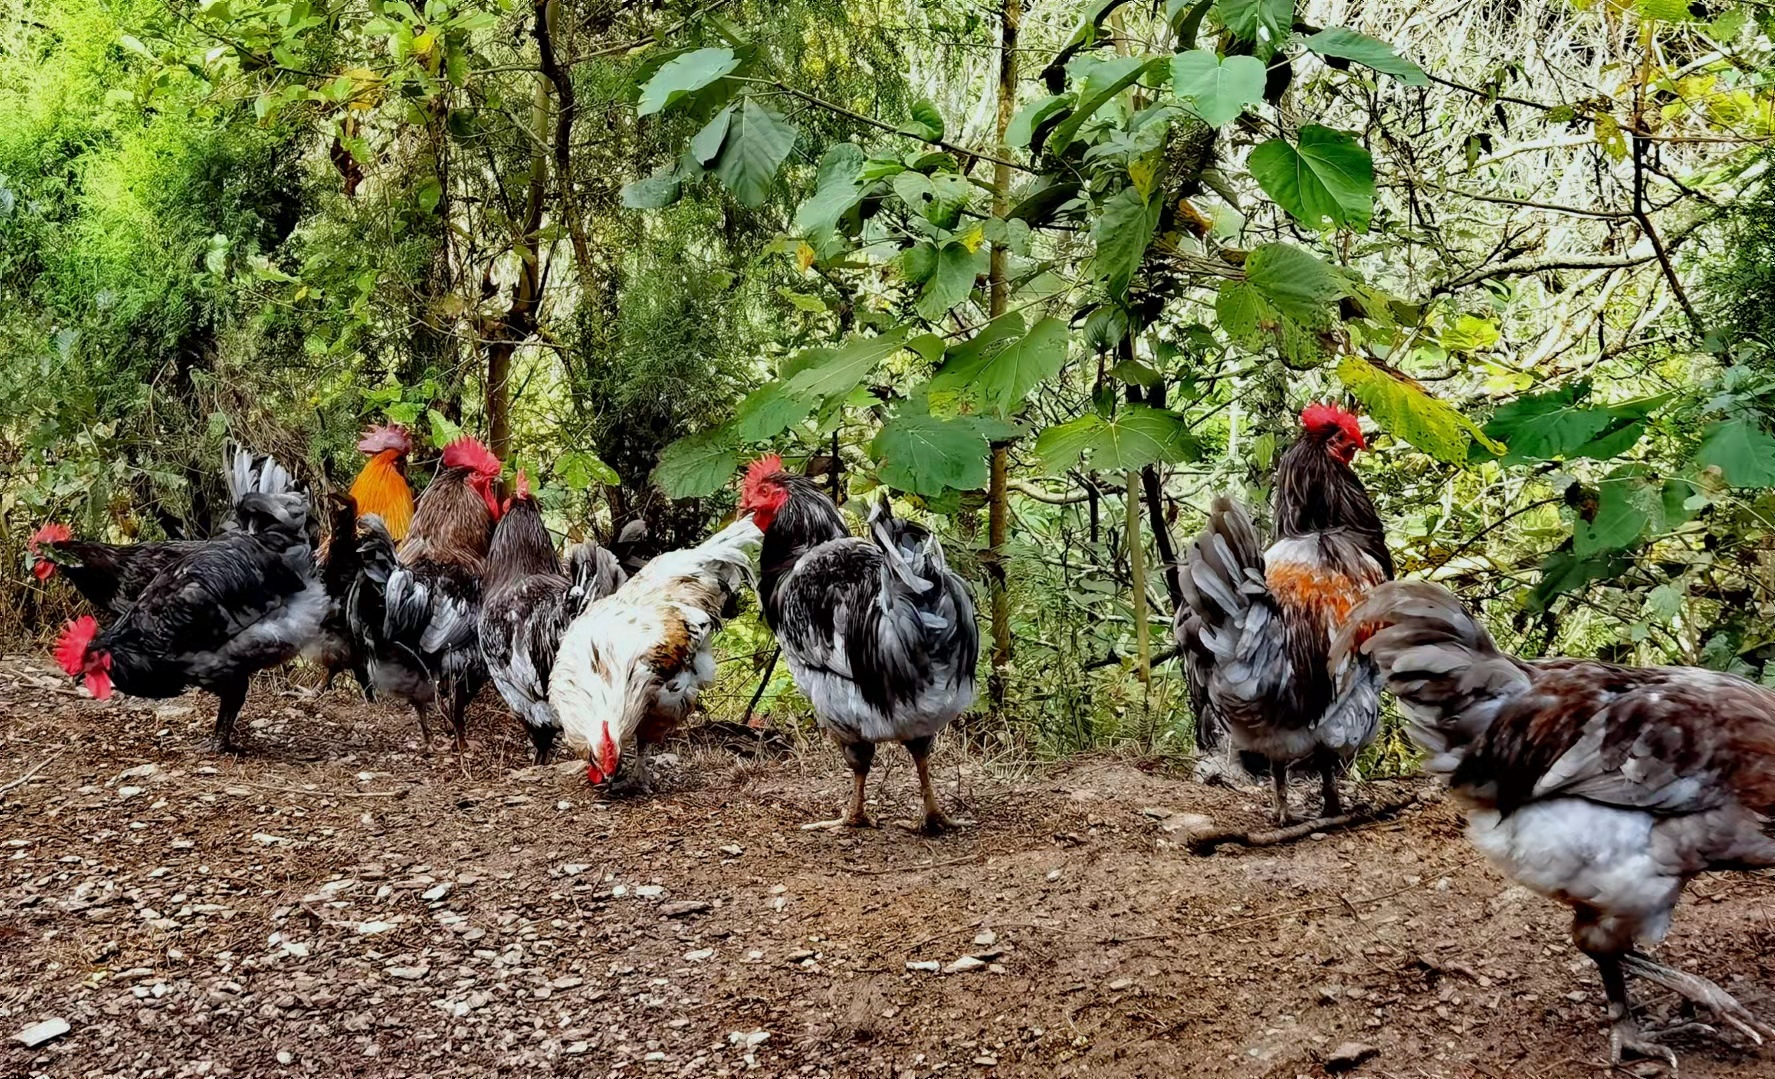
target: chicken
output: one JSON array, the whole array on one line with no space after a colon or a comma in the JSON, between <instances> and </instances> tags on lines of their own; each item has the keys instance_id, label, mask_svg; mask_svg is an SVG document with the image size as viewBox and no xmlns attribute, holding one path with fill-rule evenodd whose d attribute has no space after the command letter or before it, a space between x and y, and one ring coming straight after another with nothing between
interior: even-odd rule
<instances>
[{"instance_id":1,"label":"chicken","mask_svg":"<svg viewBox=\"0 0 1775 1079\"><path fill-rule=\"evenodd\" d=\"M332 496L334 507L321 573L328 600L328 612L314 640L304 651L304 655L319 664L324 672L323 690L330 687L339 670L350 669L366 696L373 701L374 695L367 661L351 631L348 614L350 592L361 571L357 532L358 507L354 496L336 494Z\"/></svg>"},{"instance_id":2,"label":"chicken","mask_svg":"<svg viewBox=\"0 0 1775 1079\"><path fill-rule=\"evenodd\" d=\"M820 727L841 747L853 775L853 794L845 816L806 827L871 826L864 804L868 774L879 742L904 744L916 765L923 804L922 832L933 833L970 822L951 820L940 808L930 778L929 755L935 736L974 702L979 639L972 596L964 580L948 570L938 539L922 527L894 517L885 494L869 515L870 539L851 537L836 506L812 479L783 471L781 459L770 455L752 464L744 481L741 508L752 512L764 534L760 595L765 615L798 688L811 701Z\"/></svg>"},{"instance_id":3,"label":"chicken","mask_svg":"<svg viewBox=\"0 0 1775 1079\"><path fill-rule=\"evenodd\" d=\"M1191 543L1180 578L1184 599L1175 628L1197 714L1198 738L1223 727L1235 750L1260 754L1270 762L1276 820L1288 824L1287 778L1290 766L1306 764L1320 773L1324 817L1341 814L1337 774L1377 732L1380 679L1369 663L1342 687L1334 686L1328 659L1331 642L1356 602L1395 572L1377 513L1349 462L1365 444L1356 416L1330 405L1315 404L1302 413L1303 433L1279 461L1274 500L1276 540L1264 551L1246 513L1228 498L1215 499L1206 530Z\"/></svg>"},{"instance_id":4,"label":"chicken","mask_svg":"<svg viewBox=\"0 0 1775 1079\"><path fill-rule=\"evenodd\" d=\"M1613 1061L1630 1052L1661 1058L1675 1070L1675 1054L1634 1023L1626 990L1626 974L1642 977L1697 1002L1758 1043L1775 1033L1712 981L1655 963L1636 948L1663 938L1686 883L1702 871L1775 867L1775 692L1731 675L1686 667L1634 668L1575 658L1526 662L1501 652L1488 634L1447 590L1427 582L1403 581L1377 587L1352 613L1334 649L1337 660L1351 659L1345 677L1356 677L1359 663L1374 663L1398 698L1411 735L1427 753L1427 769L1447 780L1453 798L1467 810L1469 839L1514 881L1573 907L1574 945L1598 964L1608 1003Z\"/></svg>"},{"instance_id":5,"label":"chicken","mask_svg":"<svg viewBox=\"0 0 1775 1079\"><path fill-rule=\"evenodd\" d=\"M587 776L595 784L609 783L619 774L624 743L636 742L634 774L624 782L646 791L650 786L648 752L682 721L716 673L712 642L730 605L754 577L752 556L762 537L752 519L743 516L697 547L667 552L654 558L612 594L589 605L562 634L549 686L549 701L572 750L587 754Z\"/></svg>"},{"instance_id":6,"label":"chicken","mask_svg":"<svg viewBox=\"0 0 1775 1079\"><path fill-rule=\"evenodd\" d=\"M360 516L358 551L363 565L347 599L347 618L378 696L404 701L415 707L426 749L431 745L429 713L436 704L452 727L457 751L466 748L466 708L485 676L478 639L480 579L500 507L491 487L502 469L499 460L476 440L465 436L444 449L441 473L420 497L407 539L396 547L385 522L376 515Z\"/></svg>"},{"instance_id":7,"label":"chicken","mask_svg":"<svg viewBox=\"0 0 1775 1079\"><path fill-rule=\"evenodd\" d=\"M233 727L245 698L251 674L291 659L316 635L327 608L325 590L315 566L308 533L308 507L305 495L250 493L235 504L244 528L204 543L149 581L134 602L103 632L90 614L70 622L58 642L55 657L69 676L83 681L95 697L105 699L115 688L139 697L173 697L194 686L212 692L220 698L215 728L222 749L235 749Z\"/></svg>"},{"instance_id":8,"label":"chicken","mask_svg":"<svg viewBox=\"0 0 1775 1079\"><path fill-rule=\"evenodd\" d=\"M353 482L350 493L362 515L375 515L381 518L391 538L397 543L403 541L409 532L414 514L414 499L405 475L407 457L412 449L411 438L406 429L397 424L368 428L356 447L369 458Z\"/></svg>"},{"instance_id":9,"label":"chicken","mask_svg":"<svg viewBox=\"0 0 1775 1079\"><path fill-rule=\"evenodd\" d=\"M32 574L41 582L62 573L83 597L108 618L123 613L151 580L174 564L205 545L205 540L152 541L122 545L72 539L72 531L65 524L49 523L38 529L27 542ZM236 448L223 469L231 506L236 507L243 496L253 493L277 495L301 488L288 471L274 459ZM240 527L238 510L232 508L222 530L234 530Z\"/></svg>"},{"instance_id":10,"label":"chicken","mask_svg":"<svg viewBox=\"0 0 1775 1079\"><path fill-rule=\"evenodd\" d=\"M588 605L615 592L627 578L612 553L590 542L569 549L567 574L563 574L538 505L530 493L525 472L517 473L514 496L508 500L495 531L482 580L483 598L478 628L483 660L496 687L530 733L538 764L546 763L562 726L549 700L550 677L563 633Z\"/></svg>"}]
</instances>

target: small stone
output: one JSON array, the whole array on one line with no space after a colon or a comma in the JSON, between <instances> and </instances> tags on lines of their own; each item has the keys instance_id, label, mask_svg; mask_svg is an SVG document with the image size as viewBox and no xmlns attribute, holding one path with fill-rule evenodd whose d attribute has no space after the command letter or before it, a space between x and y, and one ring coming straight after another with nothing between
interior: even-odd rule
<instances>
[{"instance_id":1,"label":"small stone","mask_svg":"<svg viewBox=\"0 0 1775 1079\"><path fill-rule=\"evenodd\" d=\"M1129 988L1135 983L1132 978L1122 977L1109 982L1107 988L1113 992L1119 992Z\"/></svg>"},{"instance_id":2,"label":"small stone","mask_svg":"<svg viewBox=\"0 0 1775 1079\"><path fill-rule=\"evenodd\" d=\"M714 948L701 948L685 953L683 957L686 961L699 962L711 958L715 953Z\"/></svg>"},{"instance_id":3,"label":"small stone","mask_svg":"<svg viewBox=\"0 0 1775 1079\"><path fill-rule=\"evenodd\" d=\"M789 953L785 960L793 965L802 961L815 958L817 954L815 951L807 949L799 949Z\"/></svg>"},{"instance_id":4,"label":"small stone","mask_svg":"<svg viewBox=\"0 0 1775 1079\"><path fill-rule=\"evenodd\" d=\"M1325 1067L1331 1071L1346 1071L1357 1067L1378 1055L1379 1049L1371 1045L1358 1042L1346 1042L1337 1046L1326 1058Z\"/></svg>"},{"instance_id":5,"label":"small stone","mask_svg":"<svg viewBox=\"0 0 1775 1079\"><path fill-rule=\"evenodd\" d=\"M906 970L918 972L936 973L942 969L942 964L937 961L910 961L906 963Z\"/></svg>"},{"instance_id":6,"label":"small stone","mask_svg":"<svg viewBox=\"0 0 1775 1079\"><path fill-rule=\"evenodd\" d=\"M1047 872L1045 879L1049 882L1055 882L1061 880L1061 871L1058 869L1054 869Z\"/></svg>"},{"instance_id":7,"label":"small stone","mask_svg":"<svg viewBox=\"0 0 1775 1079\"><path fill-rule=\"evenodd\" d=\"M704 912L710 909L710 905L706 902L697 900L681 900L663 904L659 909L662 915L669 918L678 918ZM640 895L640 889L636 890Z\"/></svg>"},{"instance_id":8,"label":"small stone","mask_svg":"<svg viewBox=\"0 0 1775 1079\"><path fill-rule=\"evenodd\" d=\"M35 1048L48 1042L66 1035L71 1029L69 1021L56 1016L28 1027L15 1036L15 1040L21 1043L27 1048Z\"/></svg>"},{"instance_id":9,"label":"small stone","mask_svg":"<svg viewBox=\"0 0 1775 1079\"><path fill-rule=\"evenodd\" d=\"M984 969L989 964L981 959L970 955L961 957L942 968L942 973L951 974L968 973Z\"/></svg>"},{"instance_id":10,"label":"small stone","mask_svg":"<svg viewBox=\"0 0 1775 1079\"><path fill-rule=\"evenodd\" d=\"M151 763L147 763L124 770L116 778L120 780L130 780L146 778L157 774L160 770L158 765Z\"/></svg>"},{"instance_id":11,"label":"small stone","mask_svg":"<svg viewBox=\"0 0 1775 1079\"><path fill-rule=\"evenodd\" d=\"M434 902L444 899L452 892L454 885L448 881L437 884L423 892L421 898L427 902Z\"/></svg>"},{"instance_id":12,"label":"small stone","mask_svg":"<svg viewBox=\"0 0 1775 1079\"><path fill-rule=\"evenodd\" d=\"M1141 808L1141 813L1148 818L1156 820L1163 820L1174 815L1174 811L1167 808L1152 806Z\"/></svg>"},{"instance_id":13,"label":"small stone","mask_svg":"<svg viewBox=\"0 0 1775 1079\"><path fill-rule=\"evenodd\" d=\"M367 921L356 926L356 932L360 935L375 935L385 933L398 928L396 924L384 921Z\"/></svg>"},{"instance_id":14,"label":"small stone","mask_svg":"<svg viewBox=\"0 0 1775 1079\"><path fill-rule=\"evenodd\" d=\"M993 1067L997 1065L998 1061L995 1056L988 1054L982 1054L974 1058L973 1063L976 1065L986 1067Z\"/></svg>"},{"instance_id":15,"label":"small stone","mask_svg":"<svg viewBox=\"0 0 1775 1079\"><path fill-rule=\"evenodd\" d=\"M639 885L634 888L635 895L642 898L656 898L662 896L665 892L664 886L654 885Z\"/></svg>"},{"instance_id":16,"label":"small stone","mask_svg":"<svg viewBox=\"0 0 1775 1079\"><path fill-rule=\"evenodd\" d=\"M583 1055L589 1051L590 1046L588 1041L581 1040L571 1043L564 1048L563 1052L569 1055ZM579 762L574 762L577 768Z\"/></svg>"},{"instance_id":17,"label":"small stone","mask_svg":"<svg viewBox=\"0 0 1775 1079\"><path fill-rule=\"evenodd\" d=\"M423 980L429 973L429 968L424 966L398 966L388 968L386 972L390 977L402 980L411 981Z\"/></svg>"},{"instance_id":18,"label":"small stone","mask_svg":"<svg viewBox=\"0 0 1775 1079\"><path fill-rule=\"evenodd\" d=\"M117 795L120 800L127 800L144 793L144 788L137 786L123 786L118 789Z\"/></svg>"},{"instance_id":19,"label":"small stone","mask_svg":"<svg viewBox=\"0 0 1775 1079\"><path fill-rule=\"evenodd\" d=\"M973 942L976 946L990 947L997 943L997 934L992 930L986 929L976 935Z\"/></svg>"},{"instance_id":20,"label":"small stone","mask_svg":"<svg viewBox=\"0 0 1775 1079\"><path fill-rule=\"evenodd\" d=\"M566 864L561 867L562 872L569 876L576 876L584 872L591 867L585 864Z\"/></svg>"},{"instance_id":21,"label":"small stone","mask_svg":"<svg viewBox=\"0 0 1775 1079\"><path fill-rule=\"evenodd\" d=\"M550 983L554 988L564 990L574 988L583 984L583 978L571 975L564 975L556 978Z\"/></svg>"},{"instance_id":22,"label":"small stone","mask_svg":"<svg viewBox=\"0 0 1775 1079\"><path fill-rule=\"evenodd\" d=\"M276 1055L277 1062L281 1065L287 1066L293 1063L295 1057L288 1050L279 1050Z\"/></svg>"},{"instance_id":23,"label":"small stone","mask_svg":"<svg viewBox=\"0 0 1775 1079\"><path fill-rule=\"evenodd\" d=\"M768 1032L761 1030L755 1030L751 1032L731 1032L728 1037L729 1043L749 1051L766 1042L770 1036Z\"/></svg>"},{"instance_id":24,"label":"small stone","mask_svg":"<svg viewBox=\"0 0 1775 1079\"><path fill-rule=\"evenodd\" d=\"M727 844L718 848L720 852L731 857L739 857L743 852L743 848L736 844Z\"/></svg>"}]
</instances>

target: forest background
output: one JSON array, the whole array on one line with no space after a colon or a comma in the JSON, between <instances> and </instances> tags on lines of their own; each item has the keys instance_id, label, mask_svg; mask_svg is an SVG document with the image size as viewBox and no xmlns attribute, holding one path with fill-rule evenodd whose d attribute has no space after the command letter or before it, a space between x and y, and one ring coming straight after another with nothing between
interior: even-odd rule
<instances>
[{"instance_id":1,"label":"forest background","mask_svg":"<svg viewBox=\"0 0 1775 1079\"><path fill-rule=\"evenodd\" d=\"M1380 508L1402 573L1441 580L1480 606L1511 649L1705 665L1775 683L1775 363L1775 5L1762 0L1163 0L903 0L841 4L822 0L6 0L0 27L0 634L27 648L69 611L69 593L25 574L24 538L46 518L111 541L203 534L214 525L225 439L284 456L327 484L349 483L363 424L397 420L417 433L416 479L457 432L477 433L540 482L551 524L565 535L604 537L640 518L660 549L694 542L732 506L735 469L756 452L778 451L855 501L886 485L936 528L981 601L987 691L968 732L1003 753L1047 757L1103 745L1187 751L1191 722L1168 632L1178 593L1166 569L1221 491L1258 503L1303 404L1329 398L1359 405L1376 437L1356 464ZM728 628L714 713L737 717L768 668L770 637L751 611ZM760 707L788 717L803 708L779 665ZM1377 750L1383 768L1407 758L1396 737Z\"/></svg>"}]
</instances>

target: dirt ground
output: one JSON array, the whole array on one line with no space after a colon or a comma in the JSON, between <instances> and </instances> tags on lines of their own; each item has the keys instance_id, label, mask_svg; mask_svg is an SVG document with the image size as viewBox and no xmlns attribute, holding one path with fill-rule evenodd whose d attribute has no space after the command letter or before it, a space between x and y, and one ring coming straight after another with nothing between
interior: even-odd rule
<instances>
[{"instance_id":1,"label":"dirt ground","mask_svg":"<svg viewBox=\"0 0 1775 1079\"><path fill-rule=\"evenodd\" d=\"M527 768L517 725L484 700L468 757L420 756L410 716L334 693L315 699L264 688L247 703L249 753L222 758L204 746L214 702L85 701L37 659L10 658L0 675L0 1076L779 1076L1179 1076L1566 1077L1596 1074L1607 1055L1595 972L1569 944L1563 910L1501 879L1463 842L1454 810L1436 803L1391 822L1284 848L1191 856L1177 841L1184 813L1259 825L1264 792L1214 789L1117 761L1084 761L1012 784L946 756L942 780L979 825L934 842L890 828L856 834L803 832L798 825L836 812L848 783L835 753L768 762L686 747L656 797L605 802L573 767ZM1775 878L1707 878L1692 888L1663 956L1714 978L1763 1015L1775 1014ZM1676 1043L1688 1079L1775 1075L1775 1054L1700 1037ZM913 773L901 753L883 753L875 785L883 818L913 809ZM52 1017L71 1031L33 1050L13 1036ZM1654 1018L1675 1007L1667 994L1645 992Z\"/></svg>"}]
</instances>

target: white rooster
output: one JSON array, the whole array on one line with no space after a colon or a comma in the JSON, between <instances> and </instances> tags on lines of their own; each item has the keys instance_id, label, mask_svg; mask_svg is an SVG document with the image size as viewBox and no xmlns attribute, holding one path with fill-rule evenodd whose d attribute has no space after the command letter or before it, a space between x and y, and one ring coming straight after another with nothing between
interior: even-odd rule
<instances>
[{"instance_id":1,"label":"white rooster","mask_svg":"<svg viewBox=\"0 0 1775 1079\"><path fill-rule=\"evenodd\" d=\"M548 696L571 750L586 753L588 778L596 785L612 781L620 768L623 746L633 739L637 758L630 783L643 791L650 786L646 753L682 721L716 673L712 642L732 598L754 580L753 555L763 537L750 515L740 518L697 547L668 552L650 561L618 590L588 607L562 635Z\"/></svg>"}]
</instances>

